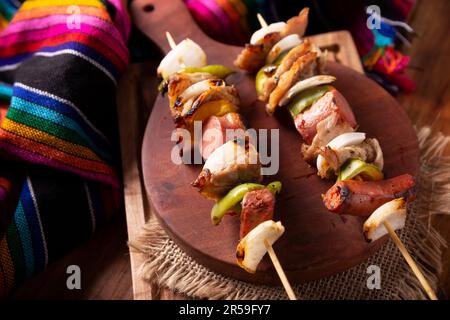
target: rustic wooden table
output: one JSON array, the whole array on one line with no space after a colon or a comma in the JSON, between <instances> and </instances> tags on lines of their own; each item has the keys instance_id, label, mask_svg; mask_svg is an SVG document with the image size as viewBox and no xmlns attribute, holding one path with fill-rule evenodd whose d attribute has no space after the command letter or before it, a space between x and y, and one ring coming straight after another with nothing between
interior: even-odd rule
<instances>
[{"instance_id":1,"label":"rustic wooden table","mask_svg":"<svg viewBox=\"0 0 450 320\"><path fill-rule=\"evenodd\" d=\"M132 278L128 249L126 245L127 233L124 215L117 217L108 225L98 231L94 237L66 256L52 265L44 272L15 290L12 299L133 299ZM447 32L450 28L450 21L446 15L450 10L450 2L446 0L425 1L419 0L408 21L420 36L415 40L412 48L405 51L412 57L408 73L417 82L417 89L414 93L397 97L416 125L432 125L433 129L450 135L450 65L447 60L450 55L450 43ZM82 289L70 291L66 287L66 267L72 264L78 264L82 271ZM441 276L441 286L446 297L450 297L450 247L444 253L444 270ZM434 216L431 223L440 231L444 238L450 241L450 216ZM166 291L140 293L142 288L135 288L138 297L169 298L179 298ZM131 78L139 77L142 70L151 70L151 65L143 66L131 70ZM130 189L129 196L139 196L140 190ZM139 173L129 169L128 173L131 177ZM140 115L140 121L145 124L146 115ZM141 83L143 87L150 85L152 80L147 83ZM450 146L445 154L450 155ZM151 95L144 99L152 99ZM135 265L140 261L134 261Z\"/></svg>"}]
</instances>

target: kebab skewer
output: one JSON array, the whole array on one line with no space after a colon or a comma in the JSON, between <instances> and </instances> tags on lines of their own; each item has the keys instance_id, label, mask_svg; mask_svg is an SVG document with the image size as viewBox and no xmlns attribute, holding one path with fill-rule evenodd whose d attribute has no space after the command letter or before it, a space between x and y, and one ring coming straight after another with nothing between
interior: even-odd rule
<instances>
[{"instance_id":1,"label":"kebab skewer","mask_svg":"<svg viewBox=\"0 0 450 320\"><path fill-rule=\"evenodd\" d=\"M336 80L321 73L325 71L324 54L307 41L300 39L300 43L281 52L277 49L278 57L266 57L266 63L277 62L262 67L256 77L256 89L260 100L266 102L266 110L270 115L276 108L286 106L294 120L297 129L305 142L302 147L302 154L305 160L310 162L316 159L318 174L321 178L332 178L337 176L337 182L323 197L324 204L330 212L363 216L371 215L364 225L364 234L368 240L373 241L388 233L392 238L421 284L431 299L436 299L436 296L418 267L394 231L403 227L406 216L406 203L415 199L415 182L412 176L407 174L383 181L383 154L378 140L366 137L364 133L354 131L358 127L353 113L344 97L333 87L328 84ZM257 33L267 29L266 38L287 34L285 29L271 30L262 17L257 15L262 27ZM266 43L266 51L270 52L284 42L290 41L285 37L271 47L272 43ZM238 66L251 64L242 62L246 48L234 63ZM304 28L298 36L303 36ZM247 59L253 58L247 54Z\"/></svg>"},{"instance_id":2,"label":"kebab skewer","mask_svg":"<svg viewBox=\"0 0 450 320\"><path fill-rule=\"evenodd\" d=\"M273 221L275 195L281 191L281 183L274 182L266 186L259 184L262 179L258 152L243 132L246 128L243 120L238 113L239 98L234 87L227 85L222 79L232 72L223 66L206 66L206 56L200 46L188 39L177 45L169 33L166 33L171 50L158 67L158 73L163 79L160 89L168 92L171 112L176 127L192 131L193 121L202 121L205 126L200 147L202 156L206 161L202 171L193 184L203 196L217 201L211 212L211 218L214 225L219 224L224 215L231 211L240 212L241 220L240 241L237 247L236 256L238 265L250 273L254 273L263 257L268 252L290 300L296 298L272 246L285 231L282 223ZM224 130L240 129L241 135L232 139L227 139ZM208 107L198 115L192 118L201 102L207 100ZM186 49L186 47L193 48L190 52L198 56L186 58L180 47ZM204 136L209 136L215 138L210 141Z\"/></svg>"}]
</instances>

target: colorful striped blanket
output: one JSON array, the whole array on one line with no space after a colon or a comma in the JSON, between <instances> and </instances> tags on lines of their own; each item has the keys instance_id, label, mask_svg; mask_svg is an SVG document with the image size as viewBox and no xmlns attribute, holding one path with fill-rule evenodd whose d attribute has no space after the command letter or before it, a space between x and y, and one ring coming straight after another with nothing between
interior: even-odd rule
<instances>
[{"instance_id":1,"label":"colorful striped blanket","mask_svg":"<svg viewBox=\"0 0 450 320\"><path fill-rule=\"evenodd\" d=\"M120 180L118 173L117 120L116 116L115 93L118 81L128 64L127 40L130 29L128 16L121 0L28 0L21 3L17 0L0 0L0 219L0 297L5 297L15 285L41 271L50 263L90 236L95 229L121 208Z\"/></svg>"}]
</instances>

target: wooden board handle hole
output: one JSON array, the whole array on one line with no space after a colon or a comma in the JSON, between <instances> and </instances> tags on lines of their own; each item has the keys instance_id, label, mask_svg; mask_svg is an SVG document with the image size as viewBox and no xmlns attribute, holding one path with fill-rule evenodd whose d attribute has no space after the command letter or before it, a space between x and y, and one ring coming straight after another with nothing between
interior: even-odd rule
<instances>
[{"instance_id":1,"label":"wooden board handle hole","mask_svg":"<svg viewBox=\"0 0 450 320\"><path fill-rule=\"evenodd\" d=\"M153 4L149 3L149 4L144 5L142 9L143 9L144 12L150 12L154 11L155 8Z\"/></svg>"}]
</instances>

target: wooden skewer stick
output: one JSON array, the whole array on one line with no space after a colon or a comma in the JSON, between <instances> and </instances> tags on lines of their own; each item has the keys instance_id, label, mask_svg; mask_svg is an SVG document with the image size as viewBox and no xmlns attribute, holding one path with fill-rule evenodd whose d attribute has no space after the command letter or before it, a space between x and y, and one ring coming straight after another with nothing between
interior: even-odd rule
<instances>
[{"instance_id":1,"label":"wooden skewer stick","mask_svg":"<svg viewBox=\"0 0 450 320\"><path fill-rule=\"evenodd\" d=\"M176 43L173 38L171 34L167 31L166 32L166 37L169 44L171 48L172 49L176 47Z\"/></svg>"},{"instance_id":2,"label":"wooden skewer stick","mask_svg":"<svg viewBox=\"0 0 450 320\"><path fill-rule=\"evenodd\" d=\"M170 33L171 32L166 31L166 37L168 42L171 49L174 49L177 45L172 36ZM185 67L184 63L180 63L181 66L184 67Z\"/></svg>"},{"instance_id":3,"label":"wooden skewer stick","mask_svg":"<svg viewBox=\"0 0 450 320\"><path fill-rule=\"evenodd\" d=\"M265 239L264 243L271 259L285 289L287 293L289 298L292 300L297 300L297 299L289 282L279 261L274 251L272 246ZM176 44L173 38L169 32L166 32L166 36L169 44L172 49L176 46Z\"/></svg>"},{"instance_id":4,"label":"wooden skewer stick","mask_svg":"<svg viewBox=\"0 0 450 320\"><path fill-rule=\"evenodd\" d=\"M259 13L257 13L257 18L261 26L262 27L264 28L268 26L267 22L265 20L261 14Z\"/></svg>"},{"instance_id":5,"label":"wooden skewer stick","mask_svg":"<svg viewBox=\"0 0 450 320\"><path fill-rule=\"evenodd\" d=\"M422 272L419 267L413 259L400 239L388 221L383 221L383 225L387 230L392 239L402 254L408 264L431 300L437 300L437 297L433 290L424 276Z\"/></svg>"},{"instance_id":6,"label":"wooden skewer stick","mask_svg":"<svg viewBox=\"0 0 450 320\"><path fill-rule=\"evenodd\" d=\"M274 266L279 277L288 296L290 300L297 300L297 299L293 290L287 278L283 269L273 248L267 240L264 240L264 243L267 250Z\"/></svg>"}]
</instances>

